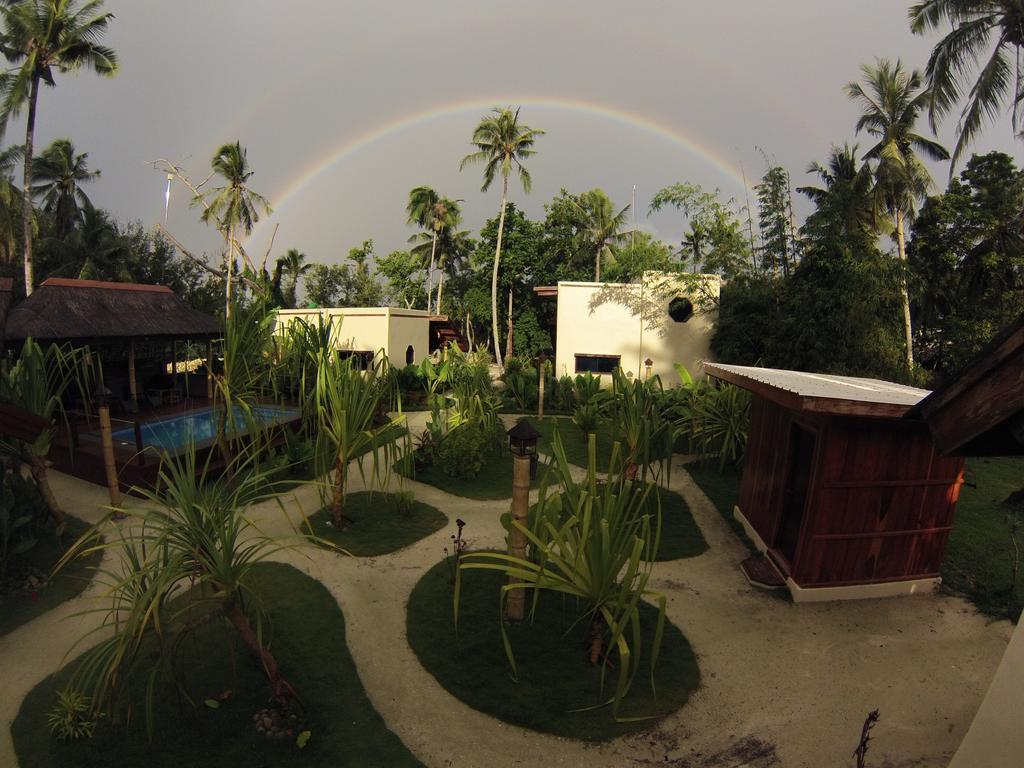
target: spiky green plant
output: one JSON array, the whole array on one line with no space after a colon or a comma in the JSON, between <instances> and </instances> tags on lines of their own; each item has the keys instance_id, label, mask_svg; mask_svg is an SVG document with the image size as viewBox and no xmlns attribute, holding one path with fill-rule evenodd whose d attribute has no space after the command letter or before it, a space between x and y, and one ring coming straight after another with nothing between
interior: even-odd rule
<instances>
[{"instance_id":1,"label":"spiky green plant","mask_svg":"<svg viewBox=\"0 0 1024 768\"><path fill-rule=\"evenodd\" d=\"M87 348L69 345L49 345L45 349L29 337L16 356L0 357L0 402L8 403L39 417L50 424L50 428L43 430L34 441L29 442L0 438L0 452L27 465L58 526L63 526L65 515L48 482L48 458L58 422L66 418L63 399L68 391L74 389L82 400L87 402L94 374L91 356Z\"/></svg>"},{"instance_id":2,"label":"spiky green plant","mask_svg":"<svg viewBox=\"0 0 1024 768\"><path fill-rule=\"evenodd\" d=\"M319 418L316 455L318 474L330 478L322 487L329 500L333 525L341 530L353 523L343 514L350 464L355 459L362 478L367 479L364 462L368 456L372 464L369 476L372 485L385 486L393 464L398 459L399 448L385 436L402 426L403 417L381 418L387 408L399 402L394 377L387 375L387 363L385 359L363 371L356 366L353 358L342 358L332 349L321 350L317 364L316 388L313 401Z\"/></svg>"},{"instance_id":3,"label":"spiky green plant","mask_svg":"<svg viewBox=\"0 0 1024 768\"><path fill-rule=\"evenodd\" d=\"M149 735L153 729L153 699L158 681L169 674L185 700L193 702L175 670L178 645L195 629L215 618L224 617L264 670L276 702L285 706L296 694L263 641L260 599L251 587L252 566L290 545L265 534L246 511L254 504L272 497L277 488L258 466L259 451L246 448L234 458L231 472L215 477L209 471L210 453L201 465L192 446L179 456L163 458L154 490L136 489L144 503L116 510L128 517L114 536L100 523L84 536L62 557L58 571L74 558L103 550L113 555L114 564L100 569L97 580L107 588L101 598L106 605L83 612L100 614L101 622L78 642L97 636L103 638L83 654L68 685L88 698L91 712L119 719L132 716L129 696L136 678L145 680L143 705Z\"/></svg>"},{"instance_id":4,"label":"spiky green plant","mask_svg":"<svg viewBox=\"0 0 1024 768\"><path fill-rule=\"evenodd\" d=\"M509 576L511 581L500 589L499 602L501 616L510 591L524 589L533 591L533 614L541 590L577 598L584 606L579 620L589 621L590 663L601 664L602 691L606 670L611 666L610 649L617 653L618 674L614 694L603 704L610 704L616 718L638 671L644 637L638 616L641 598L654 599L660 608L650 647L651 687L655 688L654 673L664 631L665 596L648 588L654 556L660 546L661 520L660 500L654 506L653 516L647 502L653 486L629 479L617 445L613 446L611 470L603 483L597 480L596 439L590 436L587 478L576 483L557 430L553 436L554 465L542 482L533 526L527 527L516 521L509 522L527 537L534 556L528 559L497 552L469 552L460 558L454 601L455 619L457 624L462 572L477 569L499 571ZM517 663L503 622L501 628L504 648L514 675Z\"/></svg>"},{"instance_id":5,"label":"spiky green plant","mask_svg":"<svg viewBox=\"0 0 1024 768\"><path fill-rule=\"evenodd\" d=\"M655 376L645 380L631 380L619 368L613 375L613 415L609 421L614 439L622 443L626 475L632 480L639 472L644 478L650 470L657 477L668 465L672 450L672 425L662 414L662 385L659 377Z\"/></svg>"}]
</instances>

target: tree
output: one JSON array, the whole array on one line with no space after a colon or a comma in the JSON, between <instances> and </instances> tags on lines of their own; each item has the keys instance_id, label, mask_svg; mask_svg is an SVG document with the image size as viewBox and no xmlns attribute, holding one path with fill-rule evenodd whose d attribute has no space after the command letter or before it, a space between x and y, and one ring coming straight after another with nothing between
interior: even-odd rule
<instances>
[{"instance_id":1,"label":"tree","mask_svg":"<svg viewBox=\"0 0 1024 768\"><path fill-rule=\"evenodd\" d=\"M967 102L961 113L950 170L951 175L963 152L978 134L985 121L996 117L1008 99L1012 107L1011 127L1015 135L1020 129L1019 107L1024 91L1021 50L1024 45L1024 5L1014 0L924 0L911 7L909 13L912 32L922 34L949 24L950 30L933 48L925 70L928 97L927 106L932 129L961 99L968 85ZM972 78L971 72L976 69L978 75Z\"/></svg>"},{"instance_id":2,"label":"tree","mask_svg":"<svg viewBox=\"0 0 1024 768\"><path fill-rule=\"evenodd\" d=\"M644 272L652 271L665 272L677 272L683 270L683 264L677 259L673 258L673 252L669 245L657 239L648 232L639 231L632 234L614 249L614 262L608 266L605 277L612 282L633 282L639 280Z\"/></svg>"},{"instance_id":3,"label":"tree","mask_svg":"<svg viewBox=\"0 0 1024 768\"><path fill-rule=\"evenodd\" d=\"M869 163L861 163L857 155L857 145L844 144L842 148L833 146L825 165L815 162L808 166L807 173L817 175L824 186L820 187L808 186L798 187L797 192L807 196L817 209L807 217L801 230L804 237L821 238L827 230L837 232L840 240L848 240L876 230L878 225L878 214L873 187L873 169Z\"/></svg>"},{"instance_id":4,"label":"tree","mask_svg":"<svg viewBox=\"0 0 1024 768\"><path fill-rule=\"evenodd\" d=\"M287 277L288 281L287 287L283 288L282 292L286 308L295 308L297 304L297 291L299 280L311 270L312 265L305 262L306 256L296 249L292 248L277 260L278 269Z\"/></svg>"},{"instance_id":5,"label":"tree","mask_svg":"<svg viewBox=\"0 0 1024 768\"><path fill-rule=\"evenodd\" d=\"M427 310L430 311L430 298L432 291L438 241L444 231L457 227L461 215L457 202L440 196L429 186L419 186L410 191L409 200L406 208L408 216L407 223L416 225L422 228L428 236L430 244L430 255L426 289L427 303ZM422 242L412 252L425 255ZM415 235L409 239L410 243L416 242L419 238Z\"/></svg>"},{"instance_id":6,"label":"tree","mask_svg":"<svg viewBox=\"0 0 1024 768\"><path fill-rule=\"evenodd\" d=\"M689 230L683 240L684 252L691 254L694 272L699 270L720 274L727 280L752 268L754 257L748 239L744 236L741 223L730 202L722 203L716 193L705 192L700 186L686 183L677 183L659 191L652 199L649 210L654 213L669 205L680 210L687 219Z\"/></svg>"},{"instance_id":7,"label":"tree","mask_svg":"<svg viewBox=\"0 0 1024 768\"><path fill-rule=\"evenodd\" d=\"M347 267L336 265L312 264L310 272L306 280L306 295L308 303L315 307L335 307L340 304L343 288L347 280Z\"/></svg>"},{"instance_id":8,"label":"tree","mask_svg":"<svg viewBox=\"0 0 1024 768\"><path fill-rule=\"evenodd\" d=\"M474 247L468 231L458 230L461 219L461 212L457 201L442 199L441 204L445 213L442 226L429 235L425 232L410 238L410 243L417 243L411 250L412 254L419 256L422 262L426 263L426 252L429 248L432 253L432 260L436 254L436 267L438 274L437 288L433 311L440 314L445 278L448 271L466 257ZM432 308L429 294L426 303L428 311Z\"/></svg>"},{"instance_id":9,"label":"tree","mask_svg":"<svg viewBox=\"0 0 1024 768\"><path fill-rule=\"evenodd\" d=\"M522 162L536 153L532 148L536 140L544 131L530 128L519 123L519 109L495 108L492 115L483 117L474 131L472 142L478 150L464 157L460 165L460 170L471 164L484 164L484 182L480 191L487 192L499 172L502 178L502 189L491 285L491 320L495 359L499 367L504 369L500 347L500 331L498 323L498 281L508 188L508 179L513 169L517 171L525 193L529 193L532 184L530 175Z\"/></svg>"},{"instance_id":10,"label":"tree","mask_svg":"<svg viewBox=\"0 0 1024 768\"><path fill-rule=\"evenodd\" d=\"M111 76L117 71L117 58L114 51L98 42L106 30L113 14L101 11L103 0L90 0L80 7L77 0L21 0L0 6L3 28L0 32L0 47L6 57L16 67L0 75L0 91L3 95L3 106L0 115L0 134L4 131L11 117L16 117L27 104L26 137L24 147L23 188L26 192L33 189L33 160L35 124L40 84L55 85L54 70L63 73L89 68L101 75ZM25 284L26 294L31 294L33 286L33 265L32 260L33 228L31 195L26 193L22 201L22 224Z\"/></svg>"},{"instance_id":11,"label":"tree","mask_svg":"<svg viewBox=\"0 0 1024 768\"><path fill-rule=\"evenodd\" d=\"M1024 206L1024 171L1017 168L1011 156L993 151L985 155L971 157L959 177L951 180L945 193L927 198L916 220L908 248L911 288L917 325L916 346L924 364L941 374L951 374L961 367L995 335L1017 317L1024 302L1024 241L1019 224L1020 211Z\"/></svg>"},{"instance_id":12,"label":"tree","mask_svg":"<svg viewBox=\"0 0 1024 768\"><path fill-rule=\"evenodd\" d=\"M17 235L21 222L22 192L14 183L13 177L15 165L22 160L23 151L21 146L12 146L0 151L0 263L13 261L17 250Z\"/></svg>"},{"instance_id":13,"label":"tree","mask_svg":"<svg viewBox=\"0 0 1024 768\"><path fill-rule=\"evenodd\" d=\"M388 281L388 292L390 304L410 308L426 301L423 283L423 260L407 251L394 251L386 256L378 259L376 265L377 271Z\"/></svg>"},{"instance_id":14,"label":"tree","mask_svg":"<svg viewBox=\"0 0 1024 768\"><path fill-rule=\"evenodd\" d=\"M253 174L248 165L246 150L237 142L222 145L211 160L211 169L224 180L226 184L213 189L209 199L202 195L193 198L193 204L201 204L205 207L200 219L208 223L212 220L225 238L225 316L230 315L232 274L235 270L236 233L240 227L247 236L259 220L261 208L268 215L272 210L266 199L246 186ZM249 261L243 250L242 254L248 268L254 275L258 272L254 265Z\"/></svg>"},{"instance_id":15,"label":"tree","mask_svg":"<svg viewBox=\"0 0 1024 768\"><path fill-rule=\"evenodd\" d=\"M758 203L758 223L761 236L761 254L762 268L777 276L781 267L782 274L788 276L791 267L798 260L797 241L794 230L794 223L789 173L782 167L774 164L766 171L760 183L755 186Z\"/></svg>"},{"instance_id":16,"label":"tree","mask_svg":"<svg viewBox=\"0 0 1024 768\"><path fill-rule=\"evenodd\" d=\"M934 160L949 160L949 154L943 146L916 133L914 129L918 117L931 98L927 89L923 89L921 75L918 71L906 72L898 60L893 64L885 59L879 59L874 66L862 65L863 83L851 82L846 87L847 95L861 105L863 112L856 125L857 132L865 131L878 142L866 152L865 159L876 161L875 172L875 194L894 221L900 265L906 265L904 220L913 217L917 201L925 195L932 182L930 175L916 152L921 152ZM909 295L904 274L900 281L902 299L907 369L913 369L913 344Z\"/></svg>"},{"instance_id":17,"label":"tree","mask_svg":"<svg viewBox=\"0 0 1024 768\"><path fill-rule=\"evenodd\" d=\"M579 233L581 244L581 250L592 255L594 262L594 281L601 282L601 262L614 260L613 245L623 242L626 235L624 230L631 205L627 205L616 213L612 201L602 189L595 189L581 194L579 204L583 218L583 226Z\"/></svg>"},{"instance_id":18,"label":"tree","mask_svg":"<svg viewBox=\"0 0 1024 768\"><path fill-rule=\"evenodd\" d=\"M84 209L92 207L92 203L82 187L84 183L90 182L100 177L100 171L89 170L87 161L88 153L75 154L75 149L70 139L55 139L34 161L34 177L38 182L32 188L32 198L41 198L42 210L54 217L57 234L65 237L74 227Z\"/></svg>"},{"instance_id":19,"label":"tree","mask_svg":"<svg viewBox=\"0 0 1024 768\"><path fill-rule=\"evenodd\" d=\"M344 306L371 307L380 305L384 297L384 290L380 283L370 271L368 262L373 257L374 249L373 239L369 239L363 242L360 247L349 249L348 258L352 265L347 271L347 279L343 286L343 298Z\"/></svg>"}]
</instances>

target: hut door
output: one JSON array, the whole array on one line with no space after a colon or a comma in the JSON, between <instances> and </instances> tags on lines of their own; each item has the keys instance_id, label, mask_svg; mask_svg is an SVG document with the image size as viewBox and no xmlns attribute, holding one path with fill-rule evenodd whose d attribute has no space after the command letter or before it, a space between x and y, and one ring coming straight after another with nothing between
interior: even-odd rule
<instances>
[{"instance_id":1,"label":"hut door","mask_svg":"<svg viewBox=\"0 0 1024 768\"><path fill-rule=\"evenodd\" d=\"M792 564L795 556L807 498L816 440L814 433L793 423L790 437L788 466L781 518L773 546Z\"/></svg>"}]
</instances>

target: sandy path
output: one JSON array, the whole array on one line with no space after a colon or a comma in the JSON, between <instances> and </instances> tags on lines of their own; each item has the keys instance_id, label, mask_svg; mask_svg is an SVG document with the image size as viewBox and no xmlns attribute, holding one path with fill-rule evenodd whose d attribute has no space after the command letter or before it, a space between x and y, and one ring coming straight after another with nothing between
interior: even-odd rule
<instances>
[{"instance_id":1,"label":"sandy path","mask_svg":"<svg viewBox=\"0 0 1024 768\"><path fill-rule=\"evenodd\" d=\"M667 594L669 618L688 636L699 658L704 684L687 706L648 733L594 746L534 733L492 719L455 701L419 664L405 640L405 604L415 583L441 556L458 516L467 522L465 533L475 547L500 545L504 536L497 517L508 508L508 501L483 502L451 496L428 485L406 481L419 499L439 507L451 520L450 526L399 552L377 558L345 558L309 548L279 556L326 584L345 612L350 649L372 702L394 731L429 766L589 765L598 768L629 765L838 767L852 765L851 754L866 712L879 707L883 718L874 733L870 763L878 768L945 766L967 728L1005 648L1011 629L1008 622L991 623L960 598L937 596L797 606L748 586L736 565L747 553L676 459L671 486L685 497L711 548L700 557L656 565L654 586ZM85 603L79 598L0 640L7 693L0 702L0 717L9 724L27 691L57 666L81 627L62 621ZM103 489L63 476L54 485L72 513L95 520L104 501ZM309 484L284 497L291 514L317 508L317 490ZM269 530L288 530L275 504L253 510ZM8 727L0 735L0 765L15 765ZM353 491L362 484L353 472Z\"/></svg>"}]
</instances>

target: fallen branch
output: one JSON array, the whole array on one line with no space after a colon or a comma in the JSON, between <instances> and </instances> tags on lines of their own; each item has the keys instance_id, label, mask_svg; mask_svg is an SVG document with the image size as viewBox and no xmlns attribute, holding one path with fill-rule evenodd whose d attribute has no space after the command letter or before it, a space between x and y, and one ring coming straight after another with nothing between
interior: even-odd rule
<instances>
[{"instance_id":1,"label":"fallen branch","mask_svg":"<svg viewBox=\"0 0 1024 768\"><path fill-rule=\"evenodd\" d=\"M866 755L868 751L869 742L871 741L870 732L880 718L879 712L877 709L870 712L867 716L863 724L860 739L858 745L853 754L856 758L856 762L857 768L866 768Z\"/></svg>"}]
</instances>

